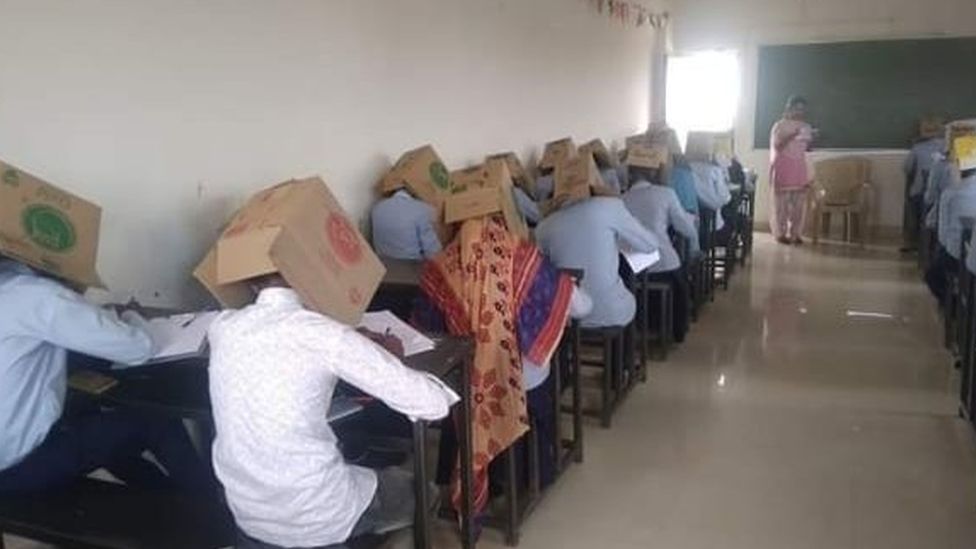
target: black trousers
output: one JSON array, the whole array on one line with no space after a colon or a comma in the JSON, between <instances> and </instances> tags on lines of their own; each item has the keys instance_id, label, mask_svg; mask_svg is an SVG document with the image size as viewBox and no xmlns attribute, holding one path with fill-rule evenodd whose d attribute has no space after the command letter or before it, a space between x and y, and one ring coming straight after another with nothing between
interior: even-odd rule
<instances>
[{"instance_id":1,"label":"black trousers","mask_svg":"<svg viewBox=\"0 0 976 549\"><path fill-rule=\"evenodd\" d=\"M950 273L958 271L959 267L959 261L948 253L945 249L940 247L938 253L930 265L925 275L925 280L931 292L936 298L941 305L944 305L948 286L948 278Z\"/></svg>"},{"instance_id":2,"label":"black trousers","mask_svg":"<svg viewBox=\"0 0 976 549\"><path fill-rule=\"evenodd\" d=\"M215 483L209 469L196 453L181 422L121 412L95 409L63 418L52 427L42 444L31 452L24 460L0 473L0 493L25 493L58 488L103 467L127 484L150 489L178 489L190 491L208 491L214 489ZM163 469L141 456L145 450L151 452Z\"/></svg>"},{"instance_id":3,"label":"black trousers","mask_svg":"<svg viewBox=\"0 0 976 549\"><path fill-rule=\"evenodd\" d=\"M673 323L672 330L674 341L678 343L683 342L689 328L690 304L691 291L688 276L685 268L683 265L677 269L648 275L651 281L666 283L671 286L673 307L672 312ZM659 310L656 303L651 302L651 311Z\"/></svg>"}]
</instances>

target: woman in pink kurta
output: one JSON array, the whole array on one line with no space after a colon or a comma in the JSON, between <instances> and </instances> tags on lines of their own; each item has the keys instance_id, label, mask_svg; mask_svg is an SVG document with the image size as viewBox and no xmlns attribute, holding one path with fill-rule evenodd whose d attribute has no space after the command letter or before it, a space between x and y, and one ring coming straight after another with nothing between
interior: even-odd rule
<instances>
[{"instance_id":1,"label":"woman in pink kurta","mask_svg":"<svg viewBox=\"0 0 976 549\"><path fill-rule=\"evenodd\" d=\"M770 140L771 156L771 184L774 196L775 209L772 230L780 243L789 244L801 244L807 192L809 182L806 155L814 136L814 130L805 120L807 102L803 97L793 96L788 101L783 117L772 127Z\"/></svg>"}]
</instances>

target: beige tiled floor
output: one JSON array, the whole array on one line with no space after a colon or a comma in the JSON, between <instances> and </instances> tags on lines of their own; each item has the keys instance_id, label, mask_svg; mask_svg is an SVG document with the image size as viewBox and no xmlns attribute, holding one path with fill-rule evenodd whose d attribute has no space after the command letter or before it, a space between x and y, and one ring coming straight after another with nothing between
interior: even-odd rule
<instances>
[{"instance_id":1,"label":"beige tiled floor","mask_svg":"<svg viewBox=\"0 0 976 549\"><path fill-rule=\"evenodd\" d=\"M570 469L524 528L521 548L566 548L757 549L970 548L976 546L976 446L971 428L956 418L954 395L957 379L941 346L936 314L911 262L900 261L896 252L883 249L862 251L840 247L783 248L760 236L753 265L736 277L733 288L710 305L682 348L666 363L653 363L648 385L638 388L617 414L613 430L587 429L585 464ZM439 531L439 547L457 546L448 530ZM488 531L480 547L499 547L500 536Z\"/></svg>"}]
</instances>

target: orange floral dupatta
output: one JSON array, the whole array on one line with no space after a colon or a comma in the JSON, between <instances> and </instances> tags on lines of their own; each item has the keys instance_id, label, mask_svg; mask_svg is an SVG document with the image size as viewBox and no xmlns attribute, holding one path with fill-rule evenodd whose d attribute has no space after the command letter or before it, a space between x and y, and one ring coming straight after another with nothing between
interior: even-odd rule
<instances>
[{"instance_id":1,"label":"orange floral dupatta","mask_svg":"<svg viewBox=\"0 0 976 549\"><path fill-rule=\"evenodd\" d=\"M440 254L425 265L421 280L422 290L444 314L448 329L453 335L469 335L475 338L474 368L471 375L474 473L474 509L477 514L486 507L488 499L488 467L493 458L519 439L528 429L526 399L522 383L522 367L518 328L519 308L525 301L545 258L534 245L511 234L498 216L465 221L455 239ZM557 276L546 313L546 318L533 333L533 345L529 354L549 358L557 346L566 322L572 285L567 276ZM460 484L456 472L452 484L452 501L456 509L460 508Z\"/></svg>"}]
</instances>

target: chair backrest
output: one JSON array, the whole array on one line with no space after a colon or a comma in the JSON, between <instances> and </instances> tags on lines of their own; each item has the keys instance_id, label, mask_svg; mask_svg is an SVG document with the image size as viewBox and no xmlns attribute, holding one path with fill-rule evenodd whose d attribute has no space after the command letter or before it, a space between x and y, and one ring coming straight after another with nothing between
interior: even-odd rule
<instances>
[{"instance_id":1,"label":"chair backrest","mask_svg":"<svg viewBox=\"0 0 976 549\"><path fill-rule=\"evenodd\" d=\"M870 183L871 170L870 163L867 159L859 157L841 157L818 161L815 165L815 182L823 191L822 202L828 205L847 205L856 203L859 199L863 185Z\"/></svg>"}]
</instances>

